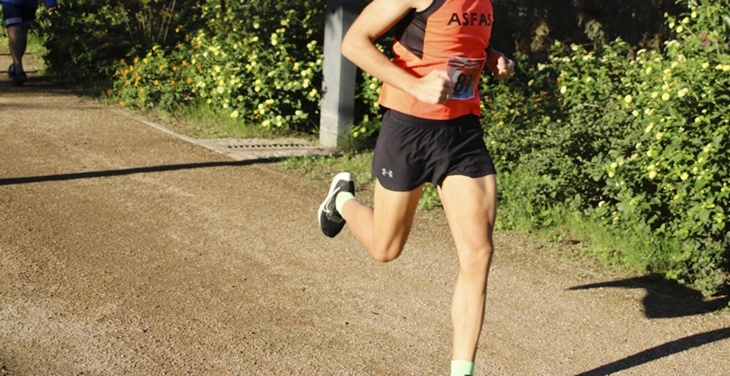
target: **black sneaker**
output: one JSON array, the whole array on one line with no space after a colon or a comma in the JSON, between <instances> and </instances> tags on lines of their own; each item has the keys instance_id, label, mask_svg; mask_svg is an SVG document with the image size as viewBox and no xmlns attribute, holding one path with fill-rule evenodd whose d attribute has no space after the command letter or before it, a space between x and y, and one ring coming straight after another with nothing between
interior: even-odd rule
<instances>
[{"instance_id":1,"label":"black sneaker","mask_svg":"<svg viewBox=\"0 0 730 376\"><path fill-rule=\"evenodd\" d=\"M15 72L11 84L11 86L21 86L27 79L26 73L22 71L20 72Z\"/></svg>"},{"instance_id":2,"label":"black sneaker","mask_svg":"<svg viewBox=\"0 0 730 376\"><path fill-rule=\"evenodd\" d=\"M8 74L9 78L13 78L15 75L15 65L11 63L8 69Z\"/></svg>"},{"instance_id":3,"label":"black sneaker","mask_svg":"<svg viewBox=\"0 0 730 376\"><path fill-rule=\"evenodd\" d=\"M318 213L320 226L324 234L329 237L335 237L341 231L345 224L345 220L337 211L335 205L335 201L337 193L342 192L346 192L355 193L355 186L354 188L355 179L354 175L348 172L343 172L336 175L333 180L326 198L319 208Z\"/></svg>"}]
</instances>

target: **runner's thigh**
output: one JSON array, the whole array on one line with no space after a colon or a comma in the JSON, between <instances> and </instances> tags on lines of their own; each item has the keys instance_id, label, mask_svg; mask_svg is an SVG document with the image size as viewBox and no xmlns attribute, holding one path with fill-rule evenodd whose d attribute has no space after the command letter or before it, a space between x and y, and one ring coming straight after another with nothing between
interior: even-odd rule
<instances>
[{"instance_id":1,"label":"runner's thigh","mask_svg":"<svg viewBox=\"0 0 730 376\"><path fill-rule=\"evenodd\" d=\"M497 186L495 173L481 177L474 178L461 175L450 175L446 177L439 188L439 192L449 224L450 228L458 249L469 249L474 250L487 248L491 249L491 236L496 217L497 203Z\"/></svg>"}]
</instances>

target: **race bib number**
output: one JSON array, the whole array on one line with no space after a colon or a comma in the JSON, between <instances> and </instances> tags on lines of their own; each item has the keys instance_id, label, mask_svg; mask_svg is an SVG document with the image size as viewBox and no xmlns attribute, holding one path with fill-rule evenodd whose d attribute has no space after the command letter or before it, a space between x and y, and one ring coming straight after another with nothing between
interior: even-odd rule
<instances>
[{"instance_id":1,"label":"race bib number","mask_svg":"<svg viewBox=\"0 0 730 376\"><path fill-rule=\"evenodd\" d=\"M486 58L469 58L452 56L447 60L446 69L450 77L455 84L453 93L451 94L450 99L459 100L467 100L476 97L476 87Z\"/></svg>"}]
</instances>

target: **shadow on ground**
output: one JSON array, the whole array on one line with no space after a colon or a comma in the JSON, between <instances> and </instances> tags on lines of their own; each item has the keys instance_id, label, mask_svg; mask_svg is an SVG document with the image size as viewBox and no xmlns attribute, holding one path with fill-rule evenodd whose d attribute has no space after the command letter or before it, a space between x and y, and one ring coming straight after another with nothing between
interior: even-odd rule
<instances>
[{"instance_id":1,"label":"shadow on ground","mask_svg":"<svg viewBox=\"0 0 730 376\"><path fill-rule=\"evenodd\" d=\"M271 163L280 160L275 158L262 158L262 159L235 161L216 162L194 163L140 167L114 170L96 171L74 173L21 177L0 179L0 186L55 181L62 181L82 179L121 176L135 174L171 171L190 169L232 166L241 166L262 163Z\"/></svg>"},{"instance_id":2,"label":"shadow on ground","mask_svg":"<svg viewBox=\"0 0 730 376\"><path fill-rule=\"evenodd\" d=\"M643 351L625 358L579 374L579 376L600 376L607 375L632 368L667 356L694 348L713 342L730 338L730 327L719 329L693 335L678 339Z\"/></svg>"},{"instance_id":3,"label":"shadow on ground","mask_svg":"<svg viewBox=\"0 0 730 376\"><path fill-rule=\"evenodd\" d=\"M703 314L719 310L727 306L730 301L730 296L724 296L706 300L700 292L667 280L658 275L649 275L647 276L591 284L573 287L569 290L581 290L610 287L633 289L646 289L646 295L643 300L644 311L646 318L671 318Z\"/></svg>"},{"instance_id":4,"label":"shadow on ground","mask_svg":"<svg viewBox=\"0 0 730 376\"><path fill-rule=\"evenodd\" d=\"M705 314L727 307L730 297L726 296L709 299L704 298L700 292L664 279L658 275L647 276L576 286L569 290L582 290L600 288L614 288L643 289L647 292L643 300L645 317L652 319L671 318ZM727 327L684 337L640 352L619 360L579 374L579 376L599 376L611 374L638 366L665 357L714 342L730 338L730 327Z\"/></svg>"}]
</instances>

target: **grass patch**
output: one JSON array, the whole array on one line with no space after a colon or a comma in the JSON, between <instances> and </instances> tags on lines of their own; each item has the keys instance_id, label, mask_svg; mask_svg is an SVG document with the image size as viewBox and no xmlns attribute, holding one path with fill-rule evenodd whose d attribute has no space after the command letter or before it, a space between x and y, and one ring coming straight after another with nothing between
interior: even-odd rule
<instances>
[{"instance_id":1,"label":"grass patch","mask_svg":"<svg viewBox=\"0 0 730 376\"><path fill-rule=\"evenodd\" d=\"M350 152L346 153L341 156L323 157L313 157L287 158L277 164L287 170L296 170L304 176L314 181L323 182L329 182L338 172L347 171L353 173L356 178L356 186L357 190L364 189L372 189L373 184L370 172L371 168L372 152L369 151L365 152Z\"/></svg>"},{"instance_id":2,"label":"grass patch","mask_svg":"<svg viewBox=\"0 0 730 376\"><path fill-rule=\"evenodd\" d=\"M217 112L209 106L204 104L191 104L178 107L172 112L155 109L135 109L135 111L148 119L175 131L193 138L202 139L223 138L246 139L258 138L263 139L290 138L302 139L312 142L316 141L315 135L278 128L264 127L260 125L243 123L240 119L234 119L226 114L222 114ZM105 102L109 104L116 104L109 101Z\"/></svg>"}]
</instances>

